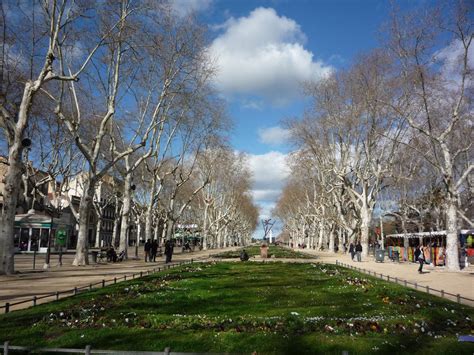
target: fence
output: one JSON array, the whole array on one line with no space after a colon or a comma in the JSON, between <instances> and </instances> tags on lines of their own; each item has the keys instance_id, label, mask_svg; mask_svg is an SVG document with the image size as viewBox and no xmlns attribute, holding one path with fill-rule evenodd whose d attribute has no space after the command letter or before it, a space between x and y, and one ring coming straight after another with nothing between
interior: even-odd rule
<instances>
[{"instance_id":1,"label":"fence","mask_svg":"<svg viewBox=\"0 0 474 355\"><path fill-rule=\"evenodd\" d=\"M411 287L423 292L444 298L450 300L455 301L458 303L467 305L472 306L474 305L474 299L468 298L460 295L447 292L444 290L439 290L432 288L429 286L424 286L420 285L416 282L410 282L406 280L400 278L382 274L374 271L368 270L348 264L343 263L337 260L336 261L336 265L345 267L354 270L365 273L372 276L377 277L383 280L386 280L390 282L394 282L398 284L401 284L406 287Z\"/></svg>"},{"instance_id":2,"label":"fence","mask_svg":"<svg viewBox=\"0 0 474 355\"><path fill-rule=\"evenodd\" d=\"M142 277L163 270L169 269L176 266L180 266L184 264L192 263L195 261L192 259L189 261L183 261L164 266L151 269L130 274L119 277L115 277L111 279L106 280L106 279L80 287L75 287L72 289L62 291L58 291L44 295L38 296L34 296L30 299L10 303L10 302L4 303L6 305L0 306L0 310L5 309L4 313L9 313L11 307L17 305L31 302L33 307L37 305L38 301L48 298L54 298L50 301L59 300L61 295L66 295L66 297L74 296L81 292L85 292L94 290L94 288L102 288L108 285L115 284L121 281L126 281L138 277Z\"/></svg>"},{"instance_id":3,"label":"fence","mask_svg":"<svg viewBox=\"0 0 474 355\"><path fill-rule=\"evenodd\" d=\"M5 342L0 349L4 348L3 349L3 354L8 355L10 351L14 351L27 352L33 351L36 353L63 353L84 354L88 355L93 354L107 354L130 355L174 355L189 354L191 353L186 353L170 352L170 348L165 348L163 352L141 351L128 351L106 350L97 350L88 345L83 349L59 348L36 348L17 346L13 346L8 343L10 342Z\"/></svg>"}]
</instances>

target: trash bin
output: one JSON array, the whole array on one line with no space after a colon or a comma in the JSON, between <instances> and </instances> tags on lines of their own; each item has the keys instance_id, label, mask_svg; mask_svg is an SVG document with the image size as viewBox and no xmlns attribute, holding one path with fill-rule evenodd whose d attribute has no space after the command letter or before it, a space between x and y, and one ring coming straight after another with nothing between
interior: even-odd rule
<instances>
[{"instance_id":1,"label":"trash bin","mask_svg":"<svg viewBox=\"0 0 474 355\"><path fill-rule=\"evenodd\" d=\"M264 245L263 244L260 248L260 255L262 259L264 259L268 258L268 246Z\"/></svg>"},{"instance_id":2,"label":"trash bin","mask_svg":"<svg viewBox=\"0 0 474 355\"><path fill-rule=\"evenodd\" d=\"M91 251L92 262L95 263L97 263L97 259L98 253L97 251Z\"/></svg>"},{"instance_id":3,"label":"trash bin","mask_svg":"<svg viewBox=\"0 0 474 355\"><path fill-rule=\"evenodd\" d=\"M399 262L399 252L397 251L393 251L392 254L392 260L395 262Z\"/></svg>"},{"instance_id":4,"label":"trash bin","mask_svg":"<svg viewBox=\"0 0 474 355\"><path fill-rule=\"evenodd\" d=\"M381 249L379 249L375 251L375 258L376 262L384 262L385 250Z\"/></svg>"}]
</instances>

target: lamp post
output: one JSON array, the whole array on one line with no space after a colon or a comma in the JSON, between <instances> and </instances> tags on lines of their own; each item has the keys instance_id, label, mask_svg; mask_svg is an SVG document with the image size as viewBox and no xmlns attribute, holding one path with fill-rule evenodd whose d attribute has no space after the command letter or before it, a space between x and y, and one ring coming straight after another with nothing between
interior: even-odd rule
<instances>
[{"instance_id":1,"label":"lamp post","mask_svg":"<svg viewBox=\"0 0 474 355\"><path fill-rule=\"evenodd\" d=\"M51 246L53 230L54 217L55 213L58 217L60 217L61 209L61 204L59 200L58 205L59 206L54 206L54 205L51 201L49 205L45 206L45 209L49 212L51 217L50 226L50 231L48 236L47 251L45 260L45 264L43 265L43 269L48 269L50 268ZM62 264L62 249L60 253L59 265L61 266Z\"/></svg>"}]
</instances>

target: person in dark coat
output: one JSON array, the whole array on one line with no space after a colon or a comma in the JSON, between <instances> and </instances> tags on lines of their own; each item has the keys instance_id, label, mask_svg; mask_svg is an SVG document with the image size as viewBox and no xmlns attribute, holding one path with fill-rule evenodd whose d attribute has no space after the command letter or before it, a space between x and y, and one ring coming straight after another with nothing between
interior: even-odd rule
<instances>
[{"instance_id":1,"label":"person in dark coat","mask_svg":"<svg viewBox=\"0 0 474 355\"><path fill-rule=\"evenodd\" d=\"M174 246L172 241L171 240L167 240L165 244L165 249L166 263L167 263L171 262L173 253Z\"/></svg>"},{"instance_id":2,"label":"person in dark coat","mask_svg":"<svg viewBox=\"0 0 474 355\"><path fill-rule=\"evenodd\" d=\"M362 250L362 246L360 242L360 241L356 244L355 250L357 257L357 261L360 262L361 262L361 255L363 248Z\"/></svg>"},{"instance_id":3,"label":"person in dark coat","mask_svg":"<svg viewBox=\"0 0 474 355\"><path fill-rule=\"evenodd\" d=\"M243 261L247 261L249 260L249 256L247 252L243 249L240 254L240 260Z\"/></svg>"},{"instance_id":4,"label":"person in dark coat","mask_svg":"<svg viewBox=\"0 0 474 355\"><path fill-rule=\"evenodd\" d=\"M422 271L424 262L424 258L423 247L418 246L415 251L414 255L415 259L419 264L418 272L421 274L423 273Z\"/></svg>"},{"instance_id":5,"label":"person in dark coat","mask_svg":"<svg viewBox=\"0 0 474 355\"><path fill-rule=\"evenodd\" d=\"M154 240L151 244L151 252L150 261L156 262L156 257L158 249L158 244L157 240Z\"/></svg>"},{"instance_id":6,"label":"person in dark coat","mask_svg":"<svg viewBox=\"0 0 474 355\"><path fill-rule=\"evenodd\" d=\"M145 256L145 262L151 261L151 241L152 240L148 239L144 246Z\"/></svg>"},{"instance_id":7,"label":"person in dark coat","mask_svg":"<svg viewBox=\"0 0 474 355\"><path fill-rule=\"evenodd\" d=\"M351 256L351 260L354 260L355 252L355 247L353 243L350 243L349 250L349 252Z\"/></svg>"}]
</instances>

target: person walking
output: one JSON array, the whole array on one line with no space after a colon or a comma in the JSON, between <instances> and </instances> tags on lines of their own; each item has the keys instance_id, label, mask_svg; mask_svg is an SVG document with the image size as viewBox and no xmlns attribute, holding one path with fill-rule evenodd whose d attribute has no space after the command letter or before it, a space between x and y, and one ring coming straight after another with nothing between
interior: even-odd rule
<instances>
[{"instance_id":1,"label":"person walking","mask_svg":"<svg viewBox=\"0 0 474 355\"><path fill-rule=\"evenodd\" d=\"M353 243L351 241L349 248L349 252L351 256L351 260L354 261L355 252L355 248Z\"/></svg>"},{"instance_id":2,"label":"person walking","mask_svg":"<svg viewBox=\"0 0 474 355\"><path fill-rule=\"evenodd\" d=\"M171 240L167 240L165 244L165 249L166 263L170 263L172 259L173 252L174 246L172 241Z\"/></svg>"},{"instance_id":3,"label":"person walking","mask_svg":"<svg viewBox=\"0 0 474 355\"><path fill-rule=\"evenodd\" d=\"M157 240L154 240L151 244L151 252L150 261L156 262L156 257L158 249L158 244Z\"/></svg>"},{"instance_id":4,"label":"person walking","mask_svg":"<svg viewBox=\"0 0 474 355\"><path fill-rule=\"evenodd\" d=\"M424 254L423 246L418 246L415 251L415 254L414 252L415 259L419 264L418 272L421 274L424 272L422 272L424 261L425 261Z\"/></svg>"},{"instance_id":5,"label":"person walking","mask_svg":"<svg viewBox=\"0 0 474 355\"><path fill-rule=\"evenodd\" d=\"M151 255L150 257L151 247L151 241L152 240L148 239L144 246L145 258L145 262L151 261Z\"/></svg>"},{"instance_id":6,"label":"person walking","mask_svg":"<svg viewBox=\"0 0 474 355\"><path fill-rule=\"evenodd\" d=\"M362 250L362 246L360 242L361 241L359 241L356 246L355 249L357 257L357 261L360 262L361 262L361 255L363 248Z\"/></svg>"}]
</instances>

